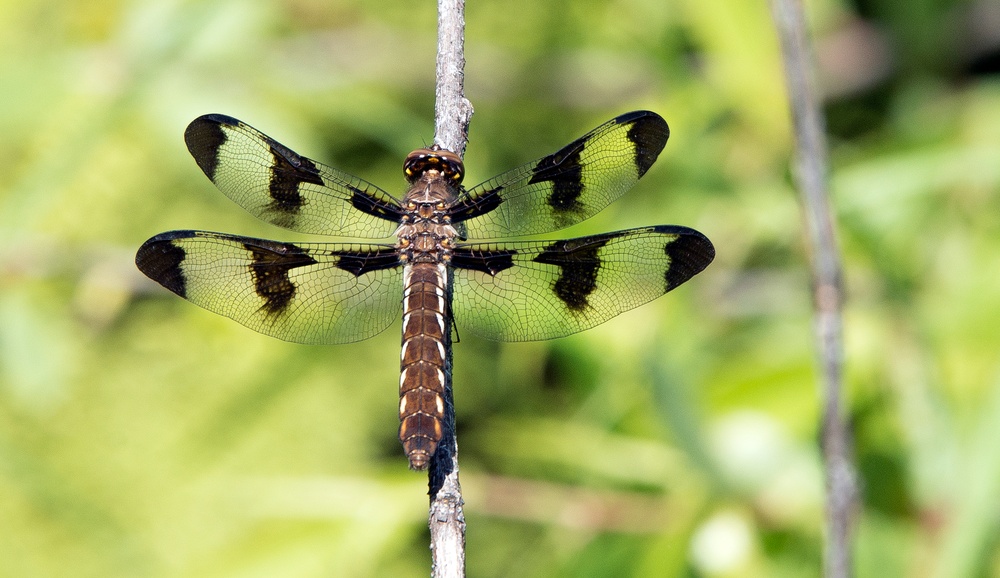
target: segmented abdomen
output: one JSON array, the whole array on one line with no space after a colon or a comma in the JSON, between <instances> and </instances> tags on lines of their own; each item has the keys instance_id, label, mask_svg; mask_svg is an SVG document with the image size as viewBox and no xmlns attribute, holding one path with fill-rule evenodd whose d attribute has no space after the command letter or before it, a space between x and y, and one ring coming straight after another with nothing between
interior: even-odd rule
<instances>
[{"instance_id":1,"label":"segmented abdomen","mask_svg":"<svg viewBox=\"0 0 1000 578\"><path fill-rule=\"evenodd\" d=\"M447 355L446 350L446 337L449 326L446 310L447 271L445 264L425 263L413 263L404 268L404 284L400 395L400 425L399 437L409 460L411 469L420 470L425 469L441 438L444 415L445 376Z\"/></svg>"}]
</instances>

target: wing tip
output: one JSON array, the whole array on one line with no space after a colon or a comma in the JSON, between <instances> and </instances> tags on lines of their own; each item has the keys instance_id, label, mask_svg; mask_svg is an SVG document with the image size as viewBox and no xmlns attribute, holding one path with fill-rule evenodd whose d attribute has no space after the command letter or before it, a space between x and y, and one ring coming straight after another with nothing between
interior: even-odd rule
<instances>
[{"instance_id":1,"label":"wing tip","mask_svg":"<svg viewBox=\"0 0 1000 578\"><path fill-rule=\"evenodd\" d=\"M621 124L629 122L633 122L639 119L648 119L653 122L657 121L665 125L666 123L658 113L649 110L639 109L618 115L614 120Z\"/></svg>"},{"instance_id":2,"label":"wing tip","mask_svg":"<svg viewBox=\"0 0 1000 578\"><path fill-rule=\"evenodd\" d=\"M238 126L242 124L239 120L225 115L212 113L200 116L190 123L185 130L184 137L185 143L191 155L208 178L214 182L219 160L218 152L227 139L226 133L222 126Z\"/></svg>"},{"instance_id":3,"label":"wing tip","mask_svg":"<svg viewBox=\"0 0 1000 578\"><path fill-rule=\"evenodd\" d=\"M138 249L135 260L136 267L145 275L165 288L182 297L186 297L186 279L181 266L186 256L185 250L173 242L177 239L188 238L195 235L193 231L172 231L157 235L149 239Z\"/></svg>"},{"instance_id":4,"label":"wing tip","mask_svg":"<svg viewBox=\"0 0 1000 578\"><path fill-rule=\"evenodd\" d=\"M655 162L665 146L670 134L669 124L658 114L647 110L638 110L615 117L615 122L619 124L632 124L627 133L629 139L635 146L635 164L637 172L637 178L641 178Z\"/></svg>"},{"instance_id":5,"label":"wing tip","mask_svg":"<svg viewBox=\"0 0 1000 578\"><path fill-rule=\"evenodd\" d=\"M189 126L197 124L218 124L235 126L236 125L242 124L242 121L231 116L219 113L209 113L200 116L191 122Z\"/></svg>"},{"instance_id":6,"label":"wing tip","mask_svg":"<svg viewBox=\"0 0 1000 578\"><path fill-rule=\"evenodd\" d=\"M714 260L716 253L714 245L705 235L696 230L681 226L665 226L656 228L659 232L677 235L674 239L665 245L664 250L670 261L669 267L664 274L666 285L666 291L670 291L693 277L707 268Z\"/></svg>"}]
</instances>

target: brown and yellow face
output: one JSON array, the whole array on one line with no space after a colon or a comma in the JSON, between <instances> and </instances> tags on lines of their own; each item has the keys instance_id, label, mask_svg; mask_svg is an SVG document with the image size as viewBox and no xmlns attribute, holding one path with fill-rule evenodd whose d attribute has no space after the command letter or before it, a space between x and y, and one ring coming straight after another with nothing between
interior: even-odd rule
<instances>
[{"instance_id":1,"label":"brown and yellow face","mask_svg":"<svg viewBox=\"0 0 1000 578\"><path fill-rule=\"evenodd\" d=\"M418 149L408 154L403 164L404 174L408 182L413 183L424 173L431 170L440 172L445 180L456 186L460 185L464 177L464 165L460 157L453 152L441 149L435 145L434 147Z\"/></svg>"}]
</instances>

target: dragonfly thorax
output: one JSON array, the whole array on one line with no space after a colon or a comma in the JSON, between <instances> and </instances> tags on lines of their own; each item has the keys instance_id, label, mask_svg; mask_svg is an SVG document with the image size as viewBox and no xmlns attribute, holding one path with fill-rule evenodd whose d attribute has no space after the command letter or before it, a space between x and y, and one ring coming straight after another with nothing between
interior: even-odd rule
<instances>
[{"instance_id":1,"label":"dragonfly thorax","mask_svg":"<svg viewBox=\"0 0 1000 578\"><path fill-rule=\"evenodd\" d=\"M449 211L457 200L461 175L461 161L452 152L420 149L410 154L404 166L411 184L402 200L403 217L396 233L401 254L405 260L412 262L441 262L448 259L450 243L457 235L456 229L452 226Z\"/></svg>"},{"instance_id":2,"label":"dragonfly thorax","mask_svg":"<svg viewBox=\"0 0 1000 578\"><path fill-rule=\"evenodd\" d=\"M446 179L444 173L436 169L429 169L423 171L413 183L403 198L404 215L396 232L399 253L404 262L415 263L441 263L450 260L452 242L458 235L447 212L456 200L456 185Z\"/></svg>"}]
</instances>

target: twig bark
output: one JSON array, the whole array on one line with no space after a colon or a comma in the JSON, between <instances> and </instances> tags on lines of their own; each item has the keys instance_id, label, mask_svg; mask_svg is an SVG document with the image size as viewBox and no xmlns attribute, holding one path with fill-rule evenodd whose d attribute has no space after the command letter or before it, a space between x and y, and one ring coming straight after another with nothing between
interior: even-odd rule
<instances>
[{"instance_id":1,"label":"twig bark","mask_svg":"<svg viewBox=\"0 0 1000 578\"><path fill-rule=\"evenodd\" d=\"M842 410L842 266L827 190L827 150L824 122L813 83L811 57L801 0L772 0L772 10L782 50L797 147L796 181L801 197L804 219L807 231L813 272L816 337L821 361L823 412L822 447L825 460L827 500L826 511L826 540L824 577L829 578L846 578L852 574L851 551L854 515L857 493L857 480L848 428Z\"/></svg>"},{"instance_id":2,"label":"twig bark","mask_svg":"<svg viewBox=\"0 0 1000 578\"><path fill-rule=\"evenodd\" d=\"M430 501L429 517L432 557L432 576L436 578L461 577L465 575L465 524L459 475L457 441L455 433L455 414L452 390L452 369L451 336L449 331L445 337L447 354L445 373L445 415L442 440L430 463L428 476ZM471 104L464 96L464 0L438 0L438 40L436 70L435 120L435 144L462 156L466 147L469 123L473 112ZM452 297L450 290L446 297L449 311Z\"/></svg>"},{"instance_id":3,"label":"twig bark","mask_svg":"<svg viewBox=\"0 0 1000 578\"><path fill-rule=\"evenodd\" d=\"M468 137L468 128L473 112L473 107L464 95L464 0L438 0L438 40L436 68L435 121L435 143L463 157Z\"/></svg>"}]
</instances>

